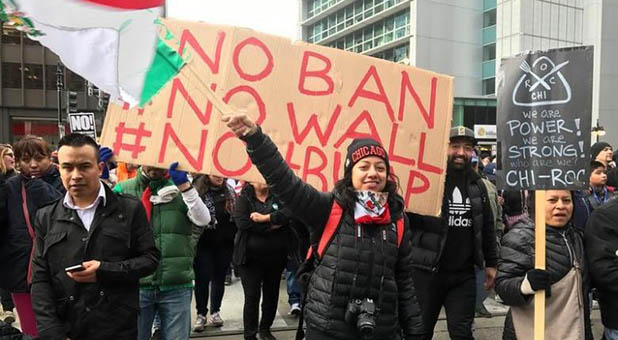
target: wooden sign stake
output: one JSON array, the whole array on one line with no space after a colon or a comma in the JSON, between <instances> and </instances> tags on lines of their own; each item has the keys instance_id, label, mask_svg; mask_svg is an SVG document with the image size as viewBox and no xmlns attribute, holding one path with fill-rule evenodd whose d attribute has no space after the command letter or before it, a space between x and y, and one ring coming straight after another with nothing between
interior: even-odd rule
<instances>
[{"instance_id":1,"label":"wooden sign stake","mask_svg":"<svg viewBox=\"0 0 618 340\"><path fill-rule=\"evenodd\" d=\"M546 270L546 236L545 213L545 202L546 190L537 190L535 193L535 268ZM544 340L545 320L545 290L535 292L534 305L534 340Z\"/></svg>"}]
</instances>

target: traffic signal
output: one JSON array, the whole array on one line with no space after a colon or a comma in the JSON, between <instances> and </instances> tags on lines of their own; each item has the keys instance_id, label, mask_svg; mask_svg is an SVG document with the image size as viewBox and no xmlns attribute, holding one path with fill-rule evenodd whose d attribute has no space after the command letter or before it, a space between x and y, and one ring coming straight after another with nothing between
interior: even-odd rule
<instances>
[{"instance_id":1,"label":"traffic signal","mask_svg":"<svg viewBox=\"0 0 618 340\"><path fill-rule=\"evenodd\" d=\"M67 91L67 111L71 113L78 112L77 106L78 98L78 93L74 91Z\"/></svg>"},{"instance_id":2,"label":"traffic signal","mask_svg":"<svg viewBox=\"0 0 618 340\"><path fill-rule=\"evenodd\" d=\"M98 98L98 108L103 111L106 111L109 103L109 95L105 93L99 89Z\"/></svg>"}]
</instances>

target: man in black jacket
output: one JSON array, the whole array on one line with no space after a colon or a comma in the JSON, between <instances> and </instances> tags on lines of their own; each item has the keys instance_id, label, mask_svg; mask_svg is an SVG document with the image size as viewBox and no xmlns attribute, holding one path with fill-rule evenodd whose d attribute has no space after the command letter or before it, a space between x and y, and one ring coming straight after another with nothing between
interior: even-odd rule
<instances>
[{"instance_id":1,"label":"man in black jacket","mask_svg":"<svg viewBox=\"0 0 618 340\"><path fill-rule=\"evenodd\" d=\"M602 322L605 328L605 339L610 340L618 340L618 226L616 222L618 219L618 199L613 199L594 211L587 223L585 230L585 239L590 273L593 280L593 286L597 288L601 312Z\"/></svg>"},{"instance_id":2,"label":"man in black jacket","mask_svg":"<svg viewBox=\"0 0 618 340\"><path fill-rule=\"evenodd\" d=\"M442 307L446 307L447 321L450 338L454 340L473 339L471 327L474 319L476 293L475 266L486 269L485 290L491 290L496 273L497 257L495 230L495 221L489 201L486 188L481 178L471 167L471 160L475 143L474 133L468 128L459 126L451 129L446 183L443 201L442 216L439 218L409 214L412 227L412 265L415 269L413 273L414 282L421 307L428 340L432 337L434 327Z\"/></svg>"},{"instance_id":3,"label":"man in black jacket","mask_svg":"<svg viewBox=\"0 0 618 340\"><path fill-rule=\"evenodd\" d=\"M159 250L155 246L154 239L141 202L136 199L115 194L98 180L104 164L99 159L98 147L90 137L73 134L65 137L59 142L59 159L62 182L67 191L64 198L42 207L37 213L34 225L36 232L35 251L33 262L32 298L40 339L136 339L139 304L139 278L152 273L157 267L160 255Z\"/></svg>"}]
</instances>

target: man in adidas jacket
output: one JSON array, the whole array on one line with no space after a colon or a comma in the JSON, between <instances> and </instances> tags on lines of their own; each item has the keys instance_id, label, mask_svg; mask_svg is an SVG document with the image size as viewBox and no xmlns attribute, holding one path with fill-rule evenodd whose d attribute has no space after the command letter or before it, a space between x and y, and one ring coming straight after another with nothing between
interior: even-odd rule
<instances>
[{"instance_id":1,"label":"man in adidas jacket","mask_svg":"<svg viewBox=\"0 0 618 340\"><path fill-rule=\"evenodd\" d=\"M476 288L475 265L486 270L485 289L489 290L493 287L497 263L497 253L495 231L495 219L492 212L486 189L481 178L471 167L471 159L476 142L473 132L468 128L461 126L451 129L446 183L443 201L442 216L438 218L409 214L412 231L412 260L414 284L417 290L427 334L426 339L431 339L436 321L442 306L446 307L448 327L450 338L454 340L474 339L471 328L475 313Z\"/></svg>"}]
</instances>

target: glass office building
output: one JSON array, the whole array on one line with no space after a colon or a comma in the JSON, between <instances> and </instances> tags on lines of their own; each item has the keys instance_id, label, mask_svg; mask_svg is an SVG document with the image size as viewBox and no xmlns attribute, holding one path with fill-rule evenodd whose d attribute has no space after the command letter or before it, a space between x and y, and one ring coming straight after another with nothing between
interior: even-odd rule
<instances>
[{"instance_id":1,"label":"glass office building","mask_svg":"<svg viewBox=\"0 0 618 340\"><path fill-rule=\"evenodd\" d=\"M496 124L495 77L496 39L496 0L436 1L414 0L299 0L301 39L312 43L362 54L400 63L413 65L456 77L453 125L469 125L472 129L474 124Z\"/></svg>"},{"instance_id":2,"label":"glass office building","mask_svg":"<svg viewBox=\"0 0 618 340\"><path fill-rule=\"evenodd\" d=\"M541 50L570 46L595 45L593 97L593 123L599 119L602 126L618 126L618 97L612 92L618 85L618 72L614 65L618 50L616 39L618 28L614 23L618 10L618 0L560 0L552 1L530 0L525 1L503 0L298 0L300 16L300 38L309 42L397 62L413 65L455 77L453 124L470 126L476 124L495 125L495 98L496 74L501 59L528 50ZM607 129L605 140L618 144L618 129Z\"/></svg>"}]
</instances>

